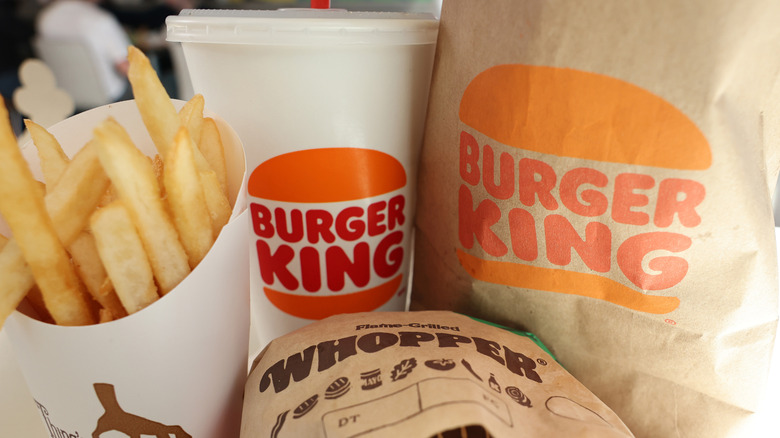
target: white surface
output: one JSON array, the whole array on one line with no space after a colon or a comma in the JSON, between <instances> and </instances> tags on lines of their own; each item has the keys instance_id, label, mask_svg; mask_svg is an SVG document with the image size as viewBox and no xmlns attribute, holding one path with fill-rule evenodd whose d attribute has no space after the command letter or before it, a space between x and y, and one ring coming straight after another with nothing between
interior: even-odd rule
<instances>
[{"instance_id":1,"label":"white surface","mask_svg":"<svg viewBox=\"0 0 780 438\"><path fill-rule=\"evenodd\" d=\"M27 388L17 364L15 355L4 332L0 329L0 437L48 438L48 432L43 425L40 414ZM737 427L732 436L733 438L754 437L775 437L780 436L780 341L779 336L775 341L775 346L769 380L759 411ZM780 229L776 229L776 237L780 248Z\"/></svg>"}]
</instances>

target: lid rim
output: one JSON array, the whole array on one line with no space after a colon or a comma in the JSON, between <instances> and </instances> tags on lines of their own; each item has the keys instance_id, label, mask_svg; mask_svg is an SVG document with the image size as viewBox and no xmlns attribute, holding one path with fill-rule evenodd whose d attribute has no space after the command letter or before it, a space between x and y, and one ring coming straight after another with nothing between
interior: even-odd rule
<instances>
[{"instance_id":1,"label":"lid rim","mask_svg":"<svg viewBox=\"0 0 780 438\"><path fill-rule=\"evenodd\" d=\"M415 45L435 43L438 33L438 20L430 14L416 14L371 12L369 19L364 15L349 15L349 18L342 18L341 14L330 15L331 18L306 16L302 17L285 15L286 10L267 11L202 10L217 15L192 15L188 14L166 17L167 41L187 43L219 43L261 45L310 45L314 43L323 45L342 44L356 45L365 44ZM252 14L230 15L221 15L228 12L248 12ZM271 11L275 15L257 14ZM346 10L345 14L356 14Z\"/></svg>"},{"instance_id":2,"label":"lid rim","mask_svg":"<svg viewBox=\"0 0 780 438\"><path fill-rule=\"evenodd\" d=\"M182 9L178 15L174 15L167 17L188 17L196 19L209 18L247 18L251 19L262 18L285 19L304 18L325 19L329 20L336 19L363 19L386 20L406 19L421 20L433 20L438 21L432 13L412 12L359 11L341 9L320 9L298 8L283 8L274 10L228 9Z\"/></svg>"}]
</instances>

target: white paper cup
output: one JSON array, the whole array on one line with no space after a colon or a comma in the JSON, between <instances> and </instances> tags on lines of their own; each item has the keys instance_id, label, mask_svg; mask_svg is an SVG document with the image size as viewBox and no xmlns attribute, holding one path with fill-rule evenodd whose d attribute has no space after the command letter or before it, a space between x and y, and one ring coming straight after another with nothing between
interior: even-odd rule
<instances>
[{"instance_id":1,"label":"white paper cup","mask_svg":"<svg viewBox=\"0 0 780 438\"><path fill-rule=\"evenodd\" d=\"M171 291L146 308L116 321L89 326L66 327L43 323L16 312L9 317L4 327L15 351L20 367L45 425L52 437L133 436L132 430L145 436L209 437L220 438L238 436L244 381L247 373L249 324L248 301L248 265L246 250L245 160L241 143L234 131L222 120L212 115L217 122L224 143L229 173L229 193L235 204L231 220L223 229L211 250L193 272ZM154 148L143 125L134 101L126 101L81 113L49 128L70 156L92 137L92 129L110 115L128 131L138 147L149 155L154 155ZM34 173L40 175L36 148L30 142L22 149Z\"/></svg>"},{"instance_id":2,"label":"white paper cup","mask_svg":"<svg viewBox=\"0 0 780 438\"><path fill-rule=\"evenodd\" d=\"M167 18L168 41L181 42L194 88L236 129L246 145L251 236L250 275L253 332L261 347L274 338L311 322L337 313L372 311L399 311L407 308L418 155L422 139L438 24L430 14L377 13L294 9L274 11L187 11Z\"/></svg>"}]
</instances>

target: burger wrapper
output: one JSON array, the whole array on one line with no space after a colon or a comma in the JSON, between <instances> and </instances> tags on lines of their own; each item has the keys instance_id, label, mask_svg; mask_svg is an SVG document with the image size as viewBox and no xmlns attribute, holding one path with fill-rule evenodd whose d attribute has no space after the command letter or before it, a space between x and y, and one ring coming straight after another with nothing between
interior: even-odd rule
<instances>
[{"instance_id":1,"label":"burger wrapper","mask_svg":"<svg viewBox=\"0 0 780 438\"><path fill-rule=\"evenodd\" d=\"M444 311L421 312L377 312L336 315L311 324L271 342L255 360L246 385L241 437L351 437L358 436L428 438L449 430L453 437L484 437L486 432L495 437L538 436L631 437L631 433L613 412L565 370L531 334L513 332L477 321L466 316Z\"/></svg>"},{"instance_id":2,"label":"burger wrapper","mask_svg":"<svg viewBox=\"0 0 780 438\"><path fill-rule=\"evenodd\" d=\"M242 144L231 128L215 115L224 145L229 176L229 194L234 207L230 222L224 227L210 251L194 271L170 292L139 312L111 322L90 326L66 327L40 322L17 311L8 318L4 327L46 430L53 437L107 436L113 432L136 436L217 437L238 436L243 386L246 377L248 358L249 313L244 156ZM134 101L126 101L81 113L49 128L68 155L72 155L91 138L92 129L111 115L129 132L139 149L151 157L156 151L142 123ZM30 142L22 148L34 174L40 174L36 148Z\"/></svg>"},{"instance_id":3,"label":"burger wrapper","mask_svg":"<svg viewBox=\"0 0 780 438\"><path fill-rule=\"evenodd\" d=\"M449 309L535 333L576 378L612 408L637 436L728 436L730 428L757 406L766 379L778 318L777 264L770 196L777 177L780 79L780 2L752 0L735 4L726 0L674 2L601 0L584 2L499 0L484 4L463 0L444 2L420 169L412 309Z\"/></svg>"}]
</instances>

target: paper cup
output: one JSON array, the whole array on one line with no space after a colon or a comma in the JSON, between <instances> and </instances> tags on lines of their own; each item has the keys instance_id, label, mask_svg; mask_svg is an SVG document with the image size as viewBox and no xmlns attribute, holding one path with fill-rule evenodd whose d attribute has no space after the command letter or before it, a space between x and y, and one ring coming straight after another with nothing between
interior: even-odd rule
<instances>
[{"instance_id":1,"label":"paper cup","mask_svg":"<svg viewBox=\"0 0 780 438\"><path fill-rule=\"evenodd\" d=\"M251 237L250 278L254 333L260 346L289 331L336 313L405 310L407 306L418 156L422 139L438 24L431 14L345 12L341 10L205 11L184 10L179 16L167 17L168 41L181 42L194 87L237 131L246 144Z\"/></svg>"},{"instance_id":2,"label":"paper cup","mask_svg":"<svg viewBox=\"0 0 780 438\"><path fill-rule=\"evenodd\" d=\"M225 147L229 173L230 195L235 204L231 220L223 229L211 250L193 272L170 292L143 310L112 322L89 326L66 327L43 323L16 312L8 318L5 327L22 371L46 428L52 437L126 436L226 437L237 436L240 423L242 388L247 373L249 320L248 305L248 264L246 253L245 165L242 145L234 131L221 119L215 116ZM98 108L72 117L50 128L70 156L91 138L93 128L110 115L123 125L140 149L151 156L155 151L133 100ZM22 149L35 173L40 173L35 147L29 143Z\"/></svg>"}]
</instances>

